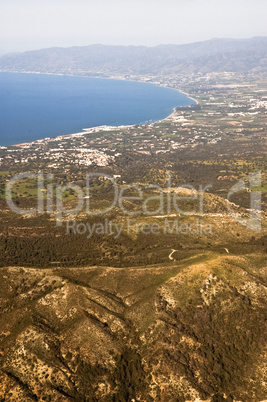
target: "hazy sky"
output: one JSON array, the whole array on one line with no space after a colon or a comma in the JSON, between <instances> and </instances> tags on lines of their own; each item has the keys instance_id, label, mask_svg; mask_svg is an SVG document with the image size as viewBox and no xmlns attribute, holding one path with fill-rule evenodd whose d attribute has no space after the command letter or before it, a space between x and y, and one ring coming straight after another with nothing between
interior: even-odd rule
<instances>
[{"instance_id":1,"label":"hazy sky","mask_svg":"<svg viewBox=\"0 0 267 402\"><path fill-rule=\"evenodd\" d=\"M97 43L107 44L140 45L146 45L151 46L165 43L185 43L220 37L243 38L257 36L267 36L267 0L133 0L0 0L0 54L16 51L20 51L57 46L87 45Z\"/></svg>"}]
</instances>

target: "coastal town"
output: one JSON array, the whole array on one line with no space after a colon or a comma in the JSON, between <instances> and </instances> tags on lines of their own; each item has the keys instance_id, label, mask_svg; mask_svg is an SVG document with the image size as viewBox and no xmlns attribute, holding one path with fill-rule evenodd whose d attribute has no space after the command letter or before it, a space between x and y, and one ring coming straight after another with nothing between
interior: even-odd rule
<instances>
[{"instance_id":1,"label":"coastal town","mask_svg":"<svg viewBox=\"0 0 267 402\"><path fill-rule=\"evenodd\" d=\"M187 107L177 107L171 115L160 121L142 125L113 127L103 126L86 129L79 133L38 140L30 143L0 148L0 165L2 169L20 164L26 168L29 164L42 161L48 168L55 169L72 165L87 166L107 166L112 164L123 155L124 150L130 150L135 153L144 155L157 155L195 147L219 144L225 138L237 137L241 140L247 141L253 133L253 141L259 140L266 134L267 84L260 83L240 84L214 84L215 76L211 74L201 80L207 85L197 85L195 90L191 89L190 96L197 100L198 104ZM170 86L173 88L182 87L181 82L173 80L164 81L151 78L150 80L160 85ZM217 81L225 82L225 75L219 79L217 74ZM199 78L195 77L197 83Z\"/></svg>"},{"instance_id":2,"label":"coastal town","mask_svg":"<svg viewBox=\"0 0 267 402\"><path fill-rule=\"evenodd\" d=\"M44 1L0 1L0 278L0 402L267 402L267 346L266 342L267 280L267 1L162 1Z\"/></svg>"}]
</instances>

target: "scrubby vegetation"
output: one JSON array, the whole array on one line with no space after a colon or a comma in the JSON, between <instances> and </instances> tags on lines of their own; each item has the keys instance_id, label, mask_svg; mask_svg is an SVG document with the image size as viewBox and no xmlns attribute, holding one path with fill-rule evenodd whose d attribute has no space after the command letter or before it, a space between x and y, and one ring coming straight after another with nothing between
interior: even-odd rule
<instances>
[{"instance_id":1,"label":"scrubby vegetation","mask_svg":"<svg viewBox=\"0 0 267 402\"><path fill-rule=\"evenodd\" d=\"M141 401L183 402L200 400L209 402L238 401L260 402L266 400L266 356L264 340L266 329L266 141L266 116L262 88L266 88L266 82L233 82L225 76L220 84L216 75L199 84L198 77L194 83L187 82L186 88L200 101L199 107L179 109L168 119L154 124L109 131L86 133L82 136L58 138L0 150L0 400L7 401L111 401L118 402ZM132 215L126 215L119 203L105 215L88 215L84 206L76 217L64 215L59 223L56 211L57 187L73 183L85 192L86 173L100 173L101 177L90 180L91 209L95 211L105 209L112 203L114 192L113 184L102 176L108 175L115 178L119 191L126 185L137 185L143 195L142 201L131 198L123 201L123 205ZM23 215L10 211L6 201L6 188L10 179L22 169L32 173L43 172L43 191L44 211ZM12 198L17 208L36 208L38 193L36 178L24 178L13 186ZM254 192L261 192L261 228L258 232L237 221L236 217L247 219L251 211L250 199ZM62 193L63 204L66 209L73 209L77 202L77 197L72 187ZM229 203L226 199L230 188L241 179L247 189L235 193ZM250 175L261 170L261 184L249 187ZM178 191L180 212L168 204ZM67 220L73 218L82 230L78 232L75 224L69 231ZM114 230L103 232L92 229L112 224ZM156 187L150 188L150 183L162 187L161 205ZM50 184L52 201L47 211L48 189ZM136 187L131 187L126 196L136 196ZM141 204L146 203L150 214L140 211ZM201 207L201 189L207 186ZM85 157L76 150L87 148ZM176 224L184 229L175 231ZM129 218L132 226L128 231Z\"/></svg>"}]
</instances>

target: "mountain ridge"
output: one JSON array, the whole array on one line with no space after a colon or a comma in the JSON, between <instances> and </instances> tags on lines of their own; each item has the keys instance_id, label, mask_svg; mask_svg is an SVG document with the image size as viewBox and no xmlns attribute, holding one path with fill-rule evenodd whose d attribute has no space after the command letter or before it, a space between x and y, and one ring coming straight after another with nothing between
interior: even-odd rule
<instances>
[{"instance_id":1,"label":"mountain ridge","mask_svg":"<svg viewBox=\"0 0 267 402\"><path fill-rule=\"evenodd\" d=\"M267 58L267 37L256 37L248 39L215 39L187 44L178 45L166 44L151 47L143 46L134 46L106 45L98 44L86 46L77 46L64 48L60 47L55 47L19 53L12 53L0 57L0 71L34 72L88 75L93 74L104 75L139 74L148 75L159 75L182 74L187 75L199 73L205 74L212 72L234 72L248 74L252 73L267 74L266 62Z\"/></svg>"}]
</instances>

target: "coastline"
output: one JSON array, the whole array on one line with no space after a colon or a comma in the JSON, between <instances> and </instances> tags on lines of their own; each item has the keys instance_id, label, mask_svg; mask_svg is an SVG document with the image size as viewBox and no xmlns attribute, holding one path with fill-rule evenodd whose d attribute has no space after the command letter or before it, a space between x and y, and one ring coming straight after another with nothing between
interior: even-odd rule
<instances>
[{"instance_id":1,"label":"coastline","mask_svg":"<svg viewBox=\"0 0 267 402\"><path fill-rule=\"evenodd\" d=\"M189 93L182 91L178 90L178 92L185 94L189 99L193 100L196 104L197 105L199 105L199 101L191 96ZM173 89L175 89L174 87Z\"/></svg>"},{"instance_id":2,"label":"coastline","mask_svg":"<svg viewBox=\"0 0 267 402\"><path fill-rule=\"evenodd\" d=\"M198 100L194 98L188 93L184 91L169 86L161 85L158 83L151 82L147 82L140 80L126 79L122 77L118 77L110 76L102 77L91 75L73 75L57 73L58 74L52 73L30 72L7 71L0 71L0 72L4 73L25 74L48 75L57 76L76 77L83 78L106 79L108 80L133 82L153 85L159 87L173 90L185 95L197 105L198 105ZM104 131L104 129L108 131L121 129L133 127L137 124L133 124L131 125L127 125L111 126L103 125L85 128L80 132L64 134L60 135L56 135L52 137L48 137L27 142L19 143L6 146L9 147L24 147L29 146L33 143L48 140L54 139L55 140L62 137L71 137L80 136L88 134L99 131ZM172 108L174 109L169 115L162 119L154 121L150 123L148 122L140 123L137 125L143 125L154 124L162 122L172 117L175 113L175 109L184 106L177 106ZM191 106L190 104L185 106Z\"/></svg>"}]
</instances>

